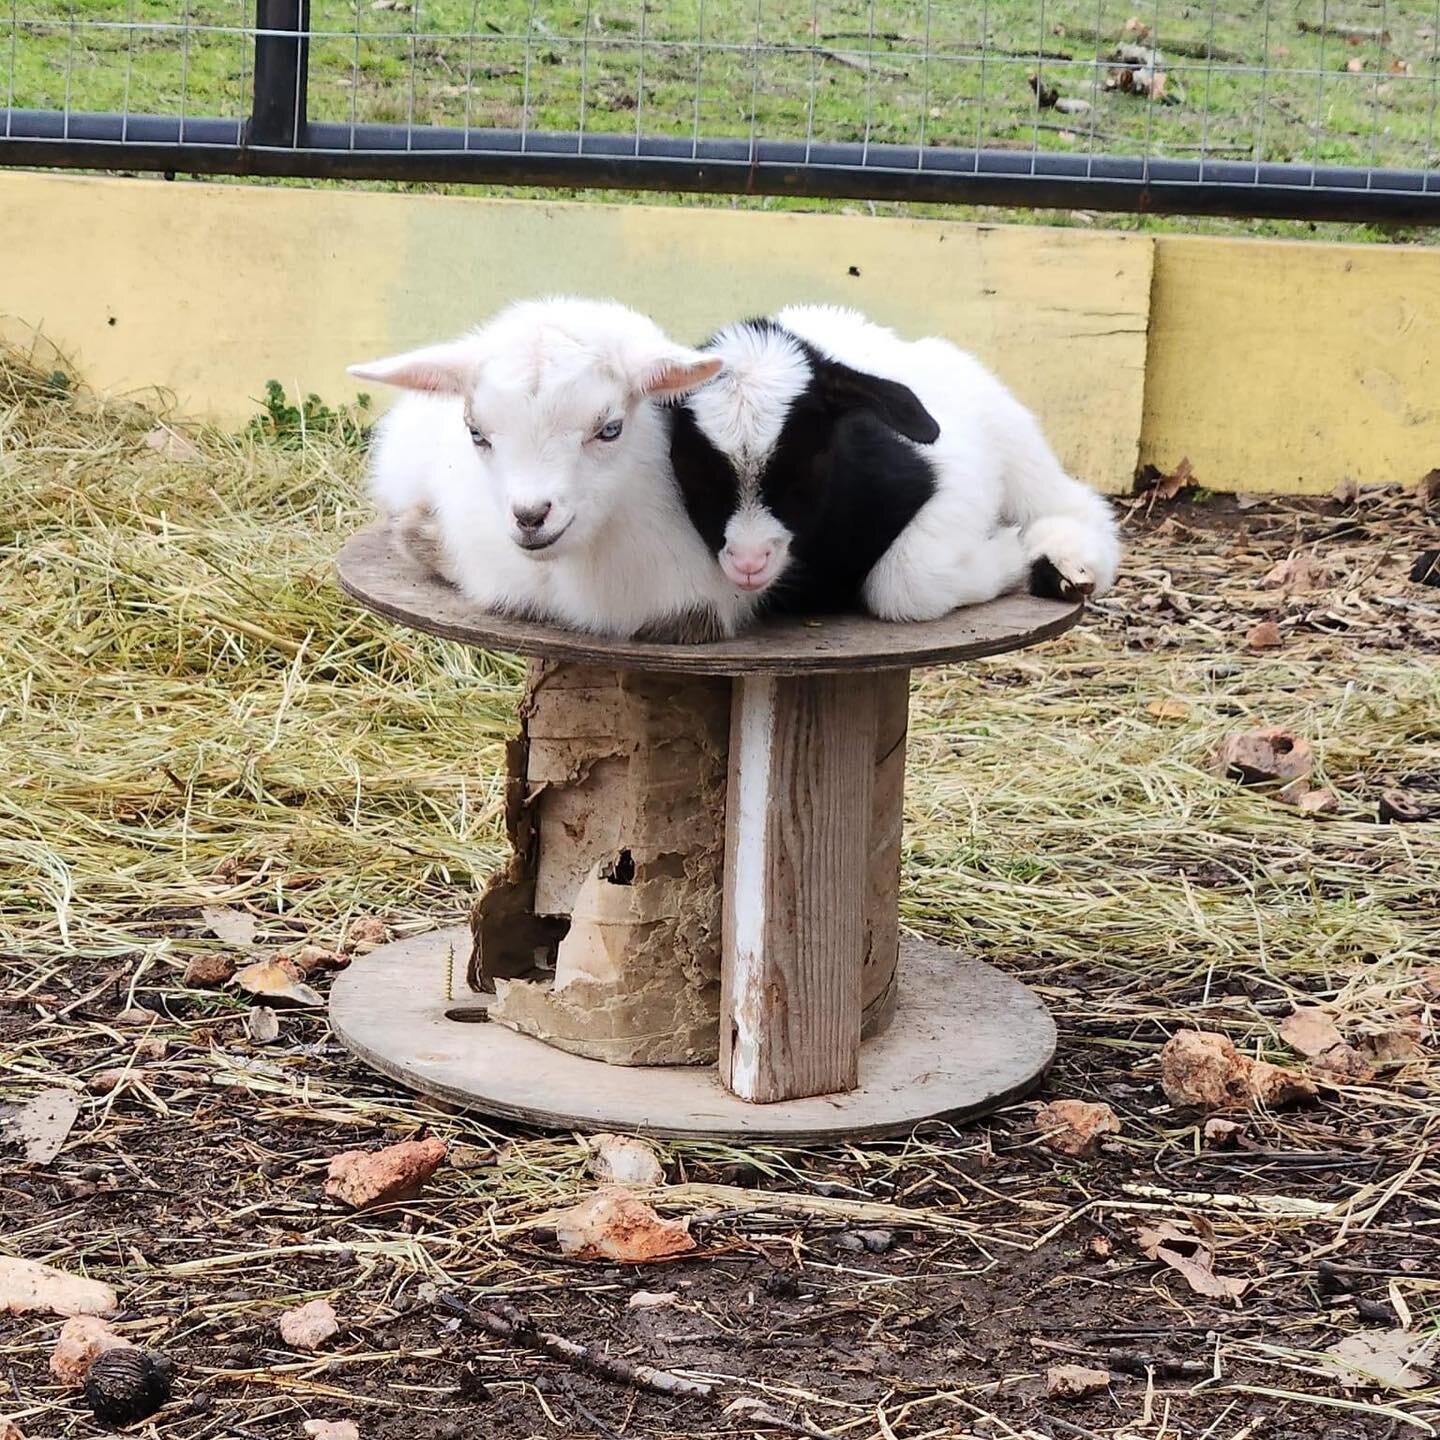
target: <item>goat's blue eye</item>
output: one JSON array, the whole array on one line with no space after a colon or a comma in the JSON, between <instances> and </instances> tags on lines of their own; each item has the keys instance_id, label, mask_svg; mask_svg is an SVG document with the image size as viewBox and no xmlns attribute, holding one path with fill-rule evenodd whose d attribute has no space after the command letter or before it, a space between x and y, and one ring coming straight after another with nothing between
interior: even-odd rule
<instances>
[{"instance_id":1,"label":"goat's blue eye","mask_svg":"<svg viewBox=\"0 0 1440 1440\"><path fill-rule=\"evenodd\" d=\"M477 448L484 449L490 448L490 441L483 432L473 426L469 428L469 433L473 443Z\"/></svg>"},{"instance_id":2,"label":"goat's blue eye","mask_svg":"<svg viewBox=\"0 0 1440 1440\"><path fill-rule=\"evenodd\" d=\"M609 421L596 432L595 438L604 441L613 441L619 437L623 429L623 422L619 418Z\"/></svg>"}]
</instances>

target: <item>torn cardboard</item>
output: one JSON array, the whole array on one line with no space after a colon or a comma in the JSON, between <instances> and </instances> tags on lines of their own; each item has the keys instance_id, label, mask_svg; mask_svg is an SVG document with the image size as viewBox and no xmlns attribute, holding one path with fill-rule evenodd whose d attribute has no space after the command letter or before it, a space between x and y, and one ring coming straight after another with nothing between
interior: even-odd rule
<instances>
[{"instance_id":1,"label":"torn cardboard","mask_svg":"<svg viewBox=\"0 0 1440 1440\"><path fill-rule=\"evenodd\" d=\"M706 1064L718 1058L721 909L731 685L724 677L680 677L538 661L530 669L520 714L521 735L507 747L506 823L513 854L486 887L470 916L475 945L468 976L472 989L495 992L490 1018L570 1053L622 1065ZM863 1034L879 1033L894 1010L897 948L900 820L908 694L905 684L882 685L869 893L870 930L862 980Z\"/></svg>"},{"instance_id":2,"label":"torn cardboard","mask_svg":"<svg viewBox=\"0 0 1440 1440\"><path fill-rule=\"evenodd\" d=\"M547 664L532 670L522 711L522 737L509 754L512 805L506 814L514 852L508 867L488 885L471 920L477 943L471 978L496 991L490 1017L570 1052L618 1064L699 1064L714 1061L718 1047L721 874L730 698L728 682L718 677L679 678L577 665ZM564 934L552 942L554 977L534 978L535 945L557 921Z\"/></svg>"}]
</instances>

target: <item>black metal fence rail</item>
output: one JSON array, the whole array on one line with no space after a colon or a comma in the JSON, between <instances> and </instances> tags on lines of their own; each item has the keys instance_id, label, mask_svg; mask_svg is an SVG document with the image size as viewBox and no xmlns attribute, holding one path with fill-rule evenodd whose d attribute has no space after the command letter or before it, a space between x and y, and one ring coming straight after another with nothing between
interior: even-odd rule
<instances>
[{"instance_id":1,"label":"black metal fence rail","mask_svg":"<svg viewBox=\"0 0 1440 1440\"><path fill-rule=\"evenodd\" d=\"M1429 224L1440 222L1440 170L1197 159L878 143L654 136L446 125L313 121L306 115L310 57L309 0L257 0L251 111L245 119L100 113L54 109L0 108L0 165L253 176L572 187L947 203L1351 222Z\"/></svg>"}]
</instances>

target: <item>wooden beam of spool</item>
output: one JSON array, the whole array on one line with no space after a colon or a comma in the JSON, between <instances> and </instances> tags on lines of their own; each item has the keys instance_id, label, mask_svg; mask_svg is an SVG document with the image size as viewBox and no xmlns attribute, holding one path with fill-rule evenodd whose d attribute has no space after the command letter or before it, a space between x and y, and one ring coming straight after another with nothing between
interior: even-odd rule
<instances>
[{"instance_id":1,"label":"wooden beam of spool","mask_svg":"<svg viewBox=\"0 0 1440 1440\"><path fill-rule=\"evenodd\" d=\"M894 848L898 872L898 816L876 814L874 795L882 713L890 732L908 691L908 671L859 676L741 677L733 689L723 910L720 1074L725 1085L743 1099L765 1103L848 1090L857 1085L864 969L874 947L894 944L895 891L886 864L872 886L871 854L877 839L884 855ZM900 799L889 786L886 807Z\"/></svg>"}]
</instances>

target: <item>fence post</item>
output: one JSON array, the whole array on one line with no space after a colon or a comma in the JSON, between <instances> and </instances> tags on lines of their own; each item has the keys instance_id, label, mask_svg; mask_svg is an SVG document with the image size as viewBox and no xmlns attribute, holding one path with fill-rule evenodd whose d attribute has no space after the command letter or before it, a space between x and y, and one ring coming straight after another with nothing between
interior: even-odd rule
<instances>
[{"instance_id":1,"label":"fence post","mask_svg":"<svg viewBox=\"0 0 1440 1440\"><path fill-rule=\"evenodd\" d=\"M299 147L307 121L307 94L309 43L309 0L256 0L256 29L252 112L246 141L251 145Z\"/></svg>"}]
</instances>

